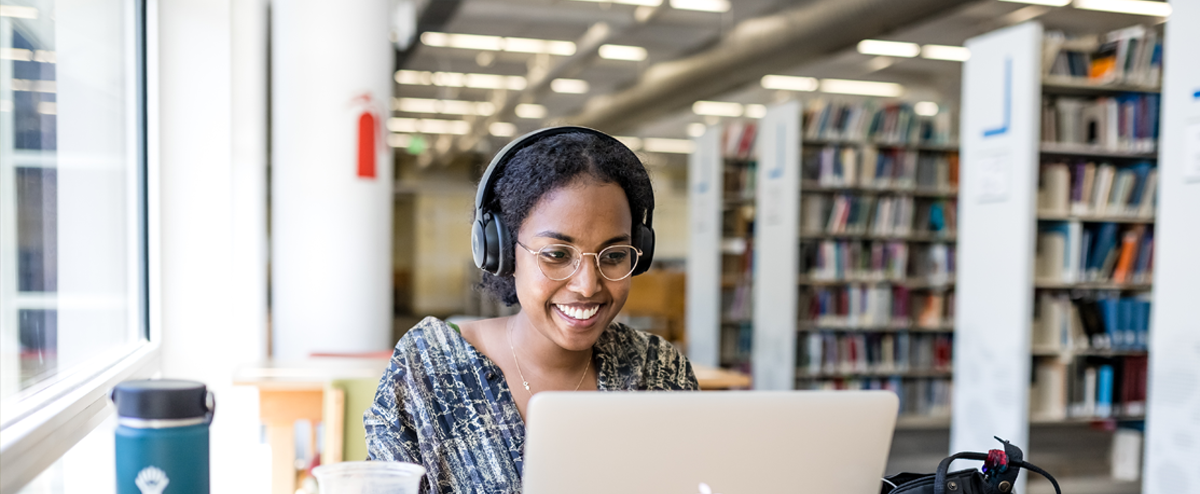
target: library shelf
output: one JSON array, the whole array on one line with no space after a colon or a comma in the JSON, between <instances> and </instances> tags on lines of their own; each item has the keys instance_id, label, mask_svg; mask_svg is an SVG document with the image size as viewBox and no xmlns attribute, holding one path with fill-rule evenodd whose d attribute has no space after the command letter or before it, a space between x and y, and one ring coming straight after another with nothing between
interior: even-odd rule
<instances>
[{"instance_id":1,"label":"library shelf","mask_svg":"<svg viewBox=\"0 0 1200 494\"><path fill-rule=\"evenodd\" d=\"M802 320L798 326L798 332L866 332L893 333L902 332L925 333L954 333L954 328L952 324L945 324L933 326L914 325L910 323L882 325L854 325L814 322Z\"/></svg>"},{"instance_id":2,"label":"library shelf","mask_svg":"<svg viewBox=\"0 0 1200 494\"><path fill-rule=\"evenodd\" d=\"M955 142L946 142L942 143L936 142L912 143L886 142L867 141L852 139L808 139L806 138L802 140L802 145L812 147L833 145L840 146L870 146L879 148L896 149L902 149L918 151L937 152L958 152L960 146Z\"/></svg>"},{"instance_id":3,"label":"library shelf","mask_svg":"<svg viewBox=\"0 0 1200 494\"><path fill-rule=\"evenodd\" d=\"M1137 151L1112 149L1091 145L1051 142L1042 142L1040 146L1040 153L1044 155L1072 157L1122 159L1157 160L1157 150Z\"/></svg>"},{"instance_id":4,"label":"library shelf","mask_svg":"<svg viewBox=\"0 0 1200 494\"><path fill-rule=\"evenodd\" d=\"M923 370L892 371L880 370L856 371L839 371L811 373L801 369L797 369L796 376L797 380L810 380L868 378L895 377L906 378L952 378L952 370L935 370L931 369Z\"/></svg>"},{"instance_id":5,"label":"library shelf","mask_svg":"<svg viewBox=\"0 0 1200 494\"><path fill-rule=\"evenodd\" d=\"M946 429L950 427L950 415L930 415L908 414L903 414L897 417L896 429L901 430L919 430Z\"/></svg>"},{"instance_id":6,"label":"library shelf","mask_svg":"<svg viewBox=\"0 0 1200 494\"><path fill-rule=\"evenodd\" d=\"M796 282L800 286L814 286L823 287L865 284L874 285L885 284L903 287L912 290L947 290L954 288L954 280L934 280L919 278L894 279L869 277L859 278L829 279L815 279L801 275Z\"/></svg>"},{"instance_id":7,"label":"library shelf","mask_svg":"<svg viewBox=\"0 0 1200 494\"><path fill-rule=\"evenodd\" d=\"M1119 93L1137 92L1142 93L1160 93L1162 87L1139 84L1109 83L1100 83L1083 78L1054 76L1044 76L1042 86L1043 93L1048 94L1060 95L1101 96Z\"/></svg>"},{"instance_id":8,"label":"library shelf","mask_svg":"<svg viewBox=\"0 0 1200 494\"><path fill-rule=\"evenodd\" d=\"M1146 224L1154 224L1156 219L1152 216L1148 217L1137 216L1109 215L1075 214L1042 211L1037 212L1037 219L1045 221L1075 221L1086 222L1109 223Z\"/></svg>"},{"instance_id":9,"label":"library shelf","mask_svg":"<svg viewBox=\"0 0 1200 494\"><path fill-rule=\"evenodd\" d=\"M1073 283L1042 281L1036 281L1034 285L1035 289L1052 290L1108 290L1131 291L1148 291L1152 290L1152 283L1123 283L1101 282L1081 282Z\"/></svg>"},{"instance_id":10,"label":"library shelf","mask_svg":"<svg viewBox=\"0 0 1200 494\"><path fill-rule=\"evenodd\" d=\"M1062 358L1085 357L1115 357L1138 356L1148 356L1148 351L1143 349L1099 349L1095 348L1077 349L1060 349L1032 347L1032 353L1034 357L1057 357Z\"/></svg>"},{"instance_id":11,"label":"library shelf","mask_svg":"<svg viewBox=\"0 0 1200 494\"><path fill-rule=\"evenodd\" d=\"M844 239L853 240L867 240L902 241L928 243L952 243L956 241L956 235L942 235L922 232L907 234L876 234L860 232L840 232L836 233L818 232L801 232L799 236L801 241L814 240Z\"/></svg>"},{"instance_id":12,"label":"library shelf","mask_svg":"<svg viewBox=\"0 0 1200 494\"><path fill-rule=\"evenodd\" d=\"M840 193L870 195L907 195L924 198L952 198L957 197L958 189L950 189L944 190L927 188L907 187L896 187L892 186L884 187L860 186L823 185L810 181L805 181L801 186L801 191L809 193L828 194Z\"/></svg>"},{"instance_id":13,"label":"library shelf","mask_svg":"<svg viewBox=\"0 0 1200 494\"><path fill-rule=\"evenodd\" d=\"M1062 425L1068 425L1072 426L1077 425L1112 424L1118 422L1128 422L1145 421L1145 415L1134 415L1117 414L1107 417L1095 416L1073 417L1041 417L1034 415L1030 420L1031 425L1049 426Z\"/></svg>"}]
</instances>

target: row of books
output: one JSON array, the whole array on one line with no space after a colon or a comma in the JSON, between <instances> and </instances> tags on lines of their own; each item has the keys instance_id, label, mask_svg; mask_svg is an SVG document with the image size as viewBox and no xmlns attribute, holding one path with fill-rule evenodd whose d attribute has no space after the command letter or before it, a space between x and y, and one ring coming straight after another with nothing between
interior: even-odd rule
<instances>
[{"instance_id":1,"label":"row of books","mask_svg":"<svg viewBox=\"0 0 1200 494\"><path fill-rule=\"evenodd\" d=\"M723 196L726 201L744 201L751 200L755 197L756 187L757 162L752 160L748 161L741 160L725 162L723 170Z\"/></svg>"},{"instance_id":2,"label":"row of books","mask_svg":"<svg viewBox=\"0 0 1200 494\"><path fill-rule=\"evenodd\" d=\"M1102 36L1068 37L1065 33L1057 31L1047 32L1044 39L1044 67L1047 75L1082 79L1099 84L1120 83L1154 86L1159 84L1162 71L1162 39L1156 29L1140 25L1109 32Z\"/></svg>"},{"instance_id":3,"label":"row of books","mask_svg":"<svg viewBox=\"0 0 1200 494\"><path fill-rule=\"evenodd\" d=\"M1151 302L1145 297L1089 296L1071 297L1065 294L1040 293L1035 308L1032 343L1035 348L1047 351L1116 350L1147 350L1150 327Z\"/></svg>"},{"instance_id":4,"label":"row of books","mask_svg":"<svg viewBox=\"0 0 1200 494\"><path fill-rule=\"evenodd\" d=\"M1151 152L1155 150L1159 132L1159 94L1125 93L1117 96L1093 98L1062 97L1047 97L1043 99L1042 120L1042 142L1093 146L1112 151Z\"/></svg>"},{"instance_id":5,"label":"row of books","mask_svg":"<svg viewBox=\"0 0 1200 494\"><path fill-rule=\"evenodd\" d=\"M1051 222L1040 222L1037 240L1037 255L1035 261L1036 277L1039 282L1060 283L1095 282L1128 283L1149 283L1152 277L1154 244L1153 230L1146 225L1123 225L1108 223Z\"/></svg>"},{"instance_id":6,"label":"row of books","mask_svg":"<svg viewBox=\"0 0 1200 494\"><path fill-rule=\"evenodd\" d=\"M943 328L947 322L953 321L953 292L943 293L939 292L911 291L902 286L862 284L849 284L844 286L828 287L817 287L800 292L800 318L823 328L885 329L913 325L919 328Z\"/></svg>"},{"instance_id":7,"label":"row of books","mask_svg":"<svg viewBox=\"0 0 1200 494\"><path fill-rule=\"evenodd\" d=\"M721 332L720 361L722 367L733 368L749 375L752 350L753 328L749 322L735 324L723 325Z\"/></svg>"},{"instance_id":8,"label":"row of books","mask_svg":"<svg viewBox=\"0 0 1200 494\"><path fill-rule=\"evenodd\" d=\"M910 189L943 191L956 190L958 182L958 154L951 152L922 152L892 148L879 149L874 146L849 146L827 145L821 148L805 150L803 179L825 187L861 187L871 189Z\"/></svg>"},{"instance_id":9,"label":"row of books","mask_svg":"<svg viewBox=\"0 0 1200 494\"><path fill-rule=\"evenodd\" d=\"M740 321L749 321L752 316L752 308L751 299L753 291L752 281L754 254L751 240L746 240L746 246L739 255L722 255L722 278L735 280L733 286L722 290L722 316L725 320Z\"/></svg>"},{"instance_id":10,"label":"row of books","mask_svg":"<svg viewBox=\"0 0 1200 494\"><path fill-rule=\"evenodd\" d=\"M800 269L813 281L883 281L888 280L901 281L913 279L925 280L932 284L944 284L953 279L955 266L955 247L945 244L932 244L924 246L911 246L904 242L876 242L824 240L818 243L803 243L800 247ZM916 251L910 262L910 250Z\"/></svg>"},{"instance_id":11,"label":"row of books","mask_svg":"<svg viewBox=\"0 0 1200 494\"><path fill-rule=\"evenodd\" d=\"M888 333L852 333L812 332L799 339L800 350L798 366L803 375L813 376L923 372L948 372L951 368L953 341L950 334Z\"/></svg>"},{"instance_id":12,"label":"row of books","mask_svg":"<svg viewBox=\"0 0 1200 494\"><path fill-rule=\"evenodd\" d=\"M800 383L797 388L803 390L886 390L894 392L899 397L899 414L903 416L942 417L949 417L951 405L952 381L944 378L902 378L898 376L881 378L840 378L813 380L808 380Z\"/></svg>"},{"instance_id":13,"label":"row of books","mask_svg":"<svg viewBox=\"0 0 1200 494\"><path fill-rule=\"evenodd\" d=\"M735 120L725 126L722 136L722 156L727 159L736 160L749 160L753 158L755 141L757 134L757 124L750 121Z\"/></svg>"},{"instance_id":14,"label":"row of books","mask_svg":"<svg viewBox=\"0 0 1200 494\"><path fill-rule=\"evenodd\" d=\"M1096 163L1079 160L1072 163L1058 161L1047 163L1042 167L1038 193L1038 210L1043 213L1056 214L1125 216L1148 218L1154 215L1157 191L1157 169L1148 162L1140 162L1131 166L1117 167L1110 163Z\"/></svg>"},{"instance_id":15,"label":"row of books","mask_svg":"<svg viewBox=\"0 0 1200 494\"><path fill-rule=\"evenodd\" d=\"M858 102L839 102L822 99L809 100L804 111L803 126L805 140L843 140L864 141L888 144L944 143L949 141L953 125L949 113L943 112L931 117L918 116L910 103L878 103L873 100Z\"/></svg>"},{"instance_id":16,"label":"row of books","mask_svg":"<svg viewBox=\"0 0 1200 494\"><path fill-rule=\"evenodd\" d=\"M957 202L952 200L927 200L917 201L907 196L884 196L841 194L807 194L802 197L801 208L801 233L810 235L831 234L859 234L885 236L893 235L902 236L916 232L948 237L955 233L957 218Z\"/></svg>"},{"instance_id":17,"label":"row of books","mask_svg":"<svg viewBox=\"0 0 1200 494\"><path fill-rule=\"evenodd\" d=\"M1069 418L1096 419L1119 417L1138 418L1145 414L1148 358L1144 356L1131 357L1064 361L1053 359L1042 359L1037 362L1034 371L1034 382L1030 392L1031 416L1036 420L1060 420Z\"/></svg>"}]
</instances>

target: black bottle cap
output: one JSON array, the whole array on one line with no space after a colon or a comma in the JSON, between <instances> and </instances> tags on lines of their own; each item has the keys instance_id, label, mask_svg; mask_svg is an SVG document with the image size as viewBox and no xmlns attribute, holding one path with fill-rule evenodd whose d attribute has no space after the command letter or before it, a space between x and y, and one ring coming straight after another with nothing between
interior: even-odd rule
<instances>
[{"instance_id":1,"label":"black bottle cap","mask_svg":"<svg viewBox=\"0 0 1200 494\"><path fill-rule=\"evenodd\" d=\"M204 417L209 414L208 393L203 383L193 381L164 379L162 380L138 380L119 383L113 390L112 395L119 416L142 419L186 419Z\"/></svg>"}]
</instances>

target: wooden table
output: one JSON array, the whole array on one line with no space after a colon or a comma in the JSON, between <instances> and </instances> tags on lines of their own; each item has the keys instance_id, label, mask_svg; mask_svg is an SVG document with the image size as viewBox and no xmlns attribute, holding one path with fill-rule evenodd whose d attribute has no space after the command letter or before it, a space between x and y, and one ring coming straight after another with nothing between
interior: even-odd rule
<instances>
[{"instance_id":1,"label":"wooden table","mask_svg":"<svg viewBox=\"0 0 1200 494\"><path fill-rule=\"evenodd\" d=\"M294 454L296 445L294 430L296 421L324 422L324 449L321 453L322 465L342 461L344 409L344 395L342 390L331 386L332 381L350 379L379 379L388 364L388 359L360 358L334 358L322 357L295 361L267 361L241 366L235 371L234 384L257 386L260 399L260 418L266 427L268 439L272 452L272 494L292 494L296 493L297 471ZM309 442L315 445L315 436Z\"/></svg>"},{"instance_id":2,"label":"wooden table","mask_svg":"<svg viewBox=\"0 0 1200 494\"><path fill-rule=\"evenodd\" d=\"M752 381L751 377L743 373L726 369L716 368L693 364L692 367L700 386L701 390L709 391L714 390L745 389L750 388Z\"/></svg>"}]
</instances>

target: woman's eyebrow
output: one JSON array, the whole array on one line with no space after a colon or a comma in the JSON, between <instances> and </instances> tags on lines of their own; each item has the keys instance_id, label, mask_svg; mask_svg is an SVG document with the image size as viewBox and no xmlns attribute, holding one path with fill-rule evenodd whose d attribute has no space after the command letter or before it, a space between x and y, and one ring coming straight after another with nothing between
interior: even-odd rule
<instances>
[{"instance_id":1,"label":"woman's eyebrow","mask_svg":"<svg viewBox=\"0 0 1200 494\"><path fill-rule=\"evenodd\" d=\"M574 243L575 239L572 237L556 231L547 230L538 233L534 236L539 237L551 238L569 243ZM609 239L601 245L606 245L624 241L630 241L632 237L628 234L622 234Z\"/></svg>"}]
</instances>

